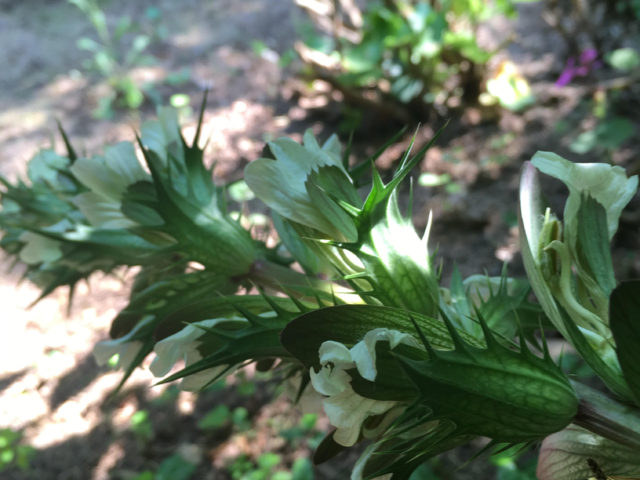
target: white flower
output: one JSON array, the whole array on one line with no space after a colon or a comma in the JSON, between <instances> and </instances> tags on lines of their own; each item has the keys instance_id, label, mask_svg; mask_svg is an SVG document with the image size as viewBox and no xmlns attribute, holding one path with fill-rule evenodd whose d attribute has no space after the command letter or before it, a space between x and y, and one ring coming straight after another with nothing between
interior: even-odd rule
<instances>
[{"instance_id":1,"label":"white flower","mask_svg":"<svg viewBox=\"0 0 640 480\"><path fill-rule=\"evenodd\" d=\"M148 315L141 320L127 335L116 339L99 342L94 348L93 353L98 365L104 365L116 354L119 356L117 366L118 369L127 369L132 363L140 351L144 344L142 341L133 339L143 327L153 320L154 316Z\"/></svg>"},{"instance_id":2,"label":"white flower","mask_svg":"<svg viewBox=\"0 0 640 480\"><path fill-rule=\"evenodd\" d=\"M110 358L117 354L118 356L118 360L116 368L126 370L131 364L143 346L143 342L139 341L120 341L123 339L116 339L98 343L94 348L93 353L97 363L102 366L108 362Z\"/></svg>"},{"instance_id":3,"label":"white flower","mask_svg":"<svg viewBox=\"0 0 640 480\"><path fill-rule=\"evenodd\" d=\"M184 359L186 368L202 359L202 355L198 349L200 337L205 334L205 330L199 327L212 328L221 323L232 321L247 321L241 318L216 318L188 324L180 331L156 343L154 350L156 357L149 368L155 377L165 376L179 359ZM207 369L183 378L181 388L188 391L197 391L205 386L229 366L220 366Z\"/></svg>"},{"instance_id":4,"label":"white flower","mask_svg":"<svg viewBox=\"0 0 640 480\"><path fill-rule=\"evenodd\" d=\"M385 341L389 343L391 349L393 349L401 343L419 348L421 348L421 344L410 334L384 328L377 328L368 332L362 341L358 342L351 350L351 354L356 364L358 371L362 377L370 381L374 381L377 375L376 362L376 342Z\"/></svg>"},{"instance_id":5,"label":"white flower","mask_svg":"<svg viewBox=\"0 0 640 480\"><path fill-rule=\"evenodd\" d=\"M418 347L420 346L417 340L409 334L383 328L377 328L367 333L364 338L350 349L338 342L328 341L321 345L319 352L322 368L317 372L311 367L310 374L312 385L317 392L328 397L323 400L324 409L330 421L337 429L333 437L336 442L344 446L350 446L356 443L360 436L363 424L367 418L387 413L399 404L395 401L383 401L370 399L357 394L351 386L351 378L346 370L356 368L361 376L367 380L374 381L377 375L375 346L378 341L387 341L392 349L401 343ZM380 432L377 428L367 433L374 434ZM394 417L398 413L393 411ZM383 420L383 424L389 424Z\"/></svg>"}]
</instances>

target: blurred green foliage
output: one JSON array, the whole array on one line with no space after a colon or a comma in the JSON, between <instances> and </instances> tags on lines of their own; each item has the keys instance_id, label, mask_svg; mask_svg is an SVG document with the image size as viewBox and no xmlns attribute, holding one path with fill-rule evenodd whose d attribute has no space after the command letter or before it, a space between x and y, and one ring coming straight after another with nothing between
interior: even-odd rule
<instances>
[{"instance_id":1,"label":"blurred green foliage","mask_svg":"<svg viewBox=\"0 0 640 480\"><path fill-rule=\"evenodd\" d=\"M147 31L143 31L142 27L126 15L119 17L114 28L110 27L105 12L97 0L68 0L69 3L79 8L94 28L97 38L85 36L78 39L77 44L78 49L89 52L91 57L83 63L84 70L106 81L109 87L109 92L99 100L98 105L93 113L98 118L109 118L113 116L113 108L136 109L142 105L145 97L144 89L130 74L131 69L140 66L154 64L155 58L146 52L153 41L166 38L168 33L161 23L162 12L157 7L149 7L145 15L149 25Z\"/></svg>"},{"instance_id":2,"label":"blurred green foliage","mask_svg":"<svg viewBox=\"0 0 640 480\"><path fill-rule=\"evenodd\" d=\"M313 468L310 461L305 458L299 458L294 461L290 469L287 469L282 466L282 459L281 455L274 453L262 453L255 462L254 462L245 455L238 456L229 466L229 470L234 480L314 480Z\"/></svg>"},{"instance_id":3,"label":"blurred green foliage","mask_svg":"<svg viewBox=\"0 0 640 480\"><path fill-rule=\"evenodd\" d=\"M0 429L0 472L11 466L16 466L21 470L25 471L29 470L31 457L36 450L32 447L21 443L22 432L8 428Z\"/></svg>"},{"instance_id":4,"label":"blurred green foliage","mask_svg":"<svg viewBox=\"0 0 640 480\"><path fill-rule=\"evenodd\" d=\"M607 52L604 56L605 62L618 77L604 83L596 90L588 104L588 111L584 113L586 118L590 118L589 127L578 133L569 145L570 150L578 154L586 154L592 152L605 157L608 161L612 161L612 154L623 146L638 133L638 128L633 119L633 114L628 107L635 102L633 90L636 86L637 80L640 76L640 54L633 48L626 47Z\"/></svg>"},{"instance_id":5,"label":"blurred green foliage","mask_svg":"<svg viewBox=\"0 0 640 480\"><path fill-rule=\"evenodd\" d=\"M390 0L368 2L363 12L351 11L351 17L363 19L352 26L341 22L336 11L330 13L332 26L321 31L308 25L300 30L304 45L299 50L304 61L311 66L314 75L322 79L329 80L333 87L345 93L345 99L381 103L388 102L399 103L420 114L431 106L441 109L477 101L486 72L486 64L494 53L480 46L477 40L478 25L499 13L511 17L516 13L513 0L487 2L475 0L448 0L435 2ZM309 11L317 25L329 24L318 12ZM401 121L404 113L407 109L396 113Z\"/></svg>"},{"instance_id":6,"label":"blurred green foliage","mask_svg":"<svg viewBox=\"0 0 640 480\"><path fill-rule=\"evenodd\" d=\"M149 414L146 410L137 410L132 416L130 420L130 429L135 435L139 442L142 444L146 443L152 440L154 436L153 426L150 419Z\"/></svg>"},{"instance_id":7,"label":"blurred green foliage","mask_svg":"<svg viewBox=\"0 0 640 480\"><path fill-rule=\"evenodd\" d=\"M160 465L156 471L146 470L136 476L131 480L187 480L191 479L197 466L177 453L166 458Z\"/></svg>"}]
</instances>

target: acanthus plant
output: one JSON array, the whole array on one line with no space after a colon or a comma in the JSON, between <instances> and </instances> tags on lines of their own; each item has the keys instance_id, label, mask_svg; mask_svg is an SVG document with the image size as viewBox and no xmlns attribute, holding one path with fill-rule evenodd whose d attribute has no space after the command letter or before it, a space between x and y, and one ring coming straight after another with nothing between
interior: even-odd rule
<instances>
[{"instance_id":1,"label":"acanthus plant","mask_svg":"<svg viewBox=\"0 0 640 480\"><path fill-rule=\"evenodd\" d=\"M268 143L264 157L247 165L244 181L271 210L280 245L273 248L253 236L227 208L225 188L214 183L199 146L202 116L192 144L183 139L174 111L161 108L158 119L144 124L136 144L122 143L106 148L102 156L78 157L63 133L68 152L65 157L47 149L30 161L27 181L2 181L2 248L26 265L25 276L41 287L43 296L64 285L72 287L96 270L110 272L121 266L141 266L126 307L113 320L110 339L96 346L96 358L104 362L117 353L126 378L153 352L152 373L166 382L182 379L182 388L196 391L250 363L284 372L278 377L297 384L298 394L320 396L333 429L319 446L314 459L320 462L359 442L369 442L354 469L352 479L407 478L425 460L480 436L489 438L488 449L542 443L537 475L543 480L581 480L592 475L594 466L610 475L640 475L640 328L635 318L640 309L640 282L615 282L609 244L617 229L620 212L637 191L637 177L628 178L621 168L603 164L574 164L551 153L539 153L524 166L520 194L520 239L528 279L474 275L465 279L454 269L449 286L443 286L428 245L429 227L421 237L398 205L398 189L430 145L413 155L408 151L391 180L385 184L370 159L351 167L335 135L322 145L308 132L301 144L285 138ZM561 334L604 382L600 391L579 383L563 372L549 353L545 337ZM562 180L570 190L562 221L543 207L537 181L538 170ZM173 365L183 358L185 367L170 375Z\"/></svg>"}]
</instances>

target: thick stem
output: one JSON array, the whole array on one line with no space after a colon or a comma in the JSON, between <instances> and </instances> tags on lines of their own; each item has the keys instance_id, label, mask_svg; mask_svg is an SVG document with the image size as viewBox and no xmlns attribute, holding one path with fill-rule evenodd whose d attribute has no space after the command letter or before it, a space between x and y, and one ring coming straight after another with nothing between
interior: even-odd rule
<instances>
[{"instance_id":1,"label":"thick stem","mask_svg":"<svg viewBox=\"0 0 640 480\"><path fill-rule=\"evenodd\" d=\"M332 304L334 297L346 303L363 303L362 299L349 287L327 280L311 277L287 267L262 259L255 262L246 278L258 286L276 290L303 300L315 301L318 295L329 304Z\"/></svg>"},{"instance_id":2,"label":"thick stem","mask_svg":"<svg viewBox=\"0 0 640 480\"><path fill-rule=\"evenodd\" d=\"M607 395L578 382L571 382L579 398L578 412L572 423L601 436L640 451L640 409L621 403Z\"/></svg>"}]
</instances>

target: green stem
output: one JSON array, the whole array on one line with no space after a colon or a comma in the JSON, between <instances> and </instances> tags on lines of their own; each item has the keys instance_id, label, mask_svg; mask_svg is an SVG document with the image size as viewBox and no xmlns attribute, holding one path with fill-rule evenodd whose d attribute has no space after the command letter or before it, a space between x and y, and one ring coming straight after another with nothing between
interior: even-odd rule
<instances>
[{"instance_id":1,"label":"green stem","mask_svg":"<svg viewBox=\"0 0 640 480\"><path fill-rule=\"evenodd\" d=\"M583 384L574 381L572 384L579 398L578 412L573 423L603 437L640 451L640 409L621 403L607 395Z\"/></svg>"},{"instance_id":2,"label":"green stem","mask_svg":"<svg viewBox=\"0 0 640 480\"><path fill-rule=\"evenodd\" d=\"M333 304L334 298L347 303L362 303L362 299L349 287L324 279L310 277L302 273L267 260L260 259L254 262L247 277L258 286L272 289L300 299L305 299L315 301L317 297L328 302L328 304Z\"/></svg>"}]
</instances>

